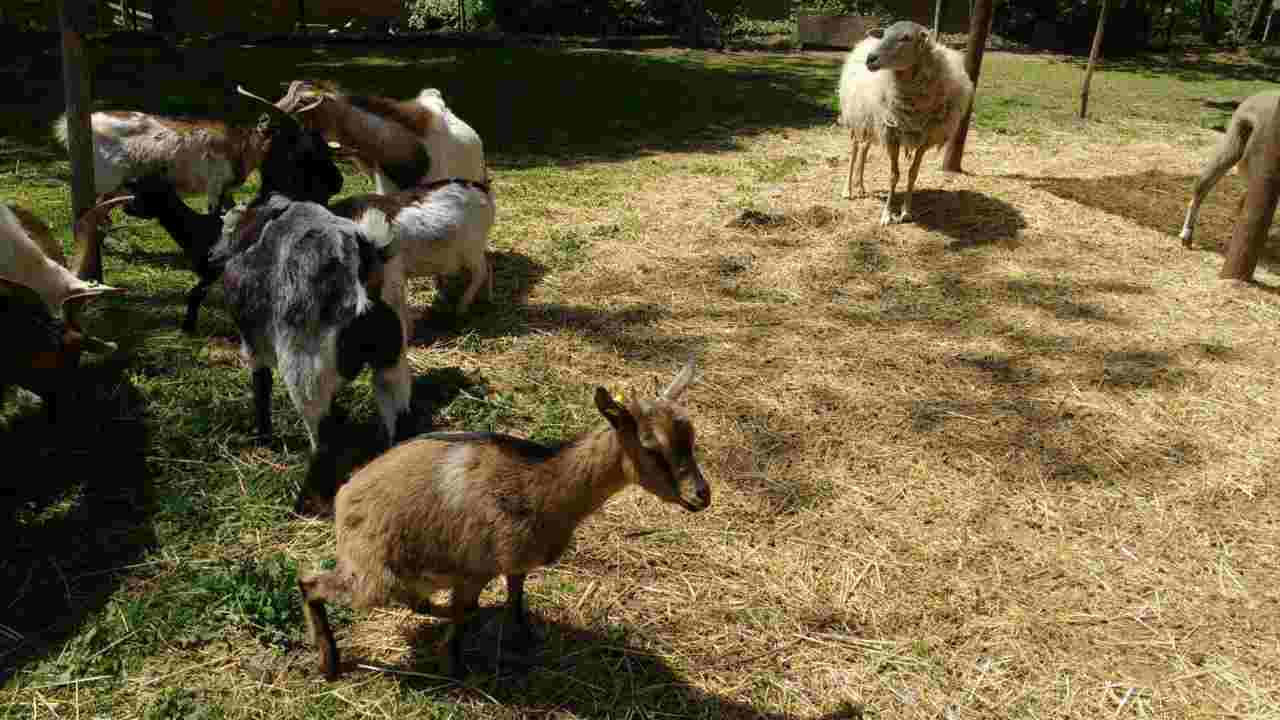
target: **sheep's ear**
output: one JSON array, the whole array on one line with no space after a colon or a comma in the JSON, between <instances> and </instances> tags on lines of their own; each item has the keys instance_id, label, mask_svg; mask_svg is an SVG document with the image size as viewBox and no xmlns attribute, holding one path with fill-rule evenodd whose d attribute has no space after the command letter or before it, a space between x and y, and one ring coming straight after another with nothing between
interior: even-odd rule
<instances>
[{"instance_id":1,"label":"sheep's ear","mask_svg":"<svg viewBox=\"0 0 1280 720\"><path fill-rule=\"evenodd\" d=\"M635 427L635 420L628 409L619 402L603 387L597 387L595 394L595 402L598 409L615 429L621 430Z\"/></svg>"}]
</instances>

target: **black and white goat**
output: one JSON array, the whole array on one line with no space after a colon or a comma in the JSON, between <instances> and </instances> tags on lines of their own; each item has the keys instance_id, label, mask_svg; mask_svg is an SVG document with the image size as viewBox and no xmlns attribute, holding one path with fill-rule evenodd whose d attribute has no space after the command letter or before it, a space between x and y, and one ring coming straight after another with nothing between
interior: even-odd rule
<instances>
[{"instance_id":1,"label":"black and white goat","mask_svg":"<svg viewBox=\"0 0 1280 720\"><path fill-rule=\"evenodd\" d=\"M412 429L409 414L410 382L401 317L405 301L394 293L403 287L403 267L387 224L362 226L328 212L323 203L342 188L343 178L321 133L303 129L290 114L276 111L280 118L269 127L270 141L261 168L261 190L247 206L235 208L224 215L208 256L209 268L220 269L227 306L240 332L243 359L252 372L257 426L264 439L272 434L271 410L272 368L279 368L292 401L305 421L312 450L307 482L297 506L299 510L323 507L336 489L336 467L341 420L332 407L334 394L368 365L374 372L373 387L388 440L402 440ZM148 210L179 211L164 221L177 227L186 222L186 232L209 234L214 226L198 214L179 210L181 203L172 187L136 185ZM272 104L239 88L241 94Z\"/></svg>"}]
</instances>

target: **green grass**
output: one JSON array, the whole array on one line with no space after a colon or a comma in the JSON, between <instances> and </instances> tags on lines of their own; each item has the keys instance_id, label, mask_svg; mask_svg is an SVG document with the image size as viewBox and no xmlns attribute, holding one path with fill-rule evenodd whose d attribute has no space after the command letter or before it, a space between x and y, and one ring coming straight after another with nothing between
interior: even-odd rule
<instances>
[{"instance_id":1,"label":"green grass","mask_svg":"<svg viewBox=\"0 0 1280 720\"><path fill-rule=\"evenodd\" d=\"M1069 668L1038 668L1033 658L1065 648L1054 611L1034 604L1066 587L1094 593L1118 571L1110 555L1143 530L1145 515L1105 528L1093 513L1146 503L1180 522L1200 517L1146 485L1187 469L1185 494L1245 492L1206 486L1194 465L1213 453L1178 434L1200 405L1161 415L1213 375L1199 363L1247 363L1270 336L1208 315L1187 319L1187 356L1174 343L1097 340L1093 332L1128 332L1125 303L1152 305L1124 287L1083 281L1077 239L1026 242L1071 247L1065 270L1016 268L1015 240L1031 224L1007 201L970 189L934 191L919 206L982 216L971 226L924 226L926 241L865 228L862 206L833 200L843 167L834 109L840 55L652 51L248 49L223 56L192 49L182 69L134 53L94 50L98 105L177 113L217 112L253 122L257 112L225 91L238 81L268 98L297 76L332 78L354 90L406 98L431 85L483 136L498 195L496 300L453 325L430 311L413 356L424 428L511 432L549 443L599 425L592 389L646 391L689 353L726 354L699 398L720 509L693 518L629 495L605 508L595 533L529 584L545 647L532 671L478 669L463 687L435 679L440 626L399 615L330 609L342 643L394 660L401 676L357 670L334 687L316 681L314 652L303 642L296 576L333 563L333 527L289 512L305 470L307 436L280 382L272 400L278 438L266 448L253 441L249 377L238 365L236 332L215 289L191 338L177 330L192 276L170 238L154 224L117 215L106 253L106 279L131 291L91 307L86 324L123 347L117 358L90 360L76 416L51 433L36 405L7 400L0 414L0 454L29 471L5 473L0 573L13 597L0 596L0 715L145 718L496 717L811 717L857 699L871 718L943 714L932 699L947 696L974 714L1108 716L1115 705L1075 706L1045 690L1094 669L1088 651ZM977 136L1011 154L1027 143L1053 146L1145 138L1206 140L1201 128L1224 123L1231 109L1209 104L1269 87L1267 66L1187 59L1166 70L1157 59L1105 64L1094 80L1089 123L1075 120L1080 62L991 52L984 63L974 123ZM60 109L56 68L41 68L0 111L0 199L21 202L61 229L69 223L68 165L44 133ZM1270 657L1217 636L1187 676L1207 672L1240 715L1275 710ZM1010 541L988 520L1045 522L1079 510L1069 531L996 556L990 547ZM1071 428L1128 412L1145 413L1149 434L1109 445ZM1149 619L1165 588L1134 580L1110 624ZM376 422L370 383L364 377L343 391L358 445ZM1214 556L1214 592L1236 592L1239 562L1225 547ZM1025 557L1101 537L1077 562ZM999 597L971 568L997 568L1014 597ZM371 190L370 181L346 166L346 195ZM1032 695L1003 695L1005 678L1027 678ZM933 393L939 378L957 376L967 390ZM1274 308L1258 301L1250 321L1274 324ZM1028 457L1024 475L984 468ZM985 395L1028 388L1039 394L1013 400ZM824 382L867 383L864 397ZM1189 624L1177 637L1214 633ZM791 664L790 647L815 652ZM998 699L983 707L970 688ZM1235 402L1269 395L1249 388Z\"/></svg>"}]
</instances>

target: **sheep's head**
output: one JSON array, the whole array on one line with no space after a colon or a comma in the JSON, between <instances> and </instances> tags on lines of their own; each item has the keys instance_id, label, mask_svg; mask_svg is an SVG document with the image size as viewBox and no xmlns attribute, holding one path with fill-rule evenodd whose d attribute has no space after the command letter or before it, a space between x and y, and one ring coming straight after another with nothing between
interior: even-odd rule
<instances>
[{"instance_id":1,"label":"sheep's head","mask_svg":"<svg viewBox=\"0 0 1280 720\"><path fill-rule=\"evenodd\" d=\"M922 53L928 49L932 42L932 36L927 28L917 23L909 21L900 21L872 34L878 41L867 54L866 63L869 70L907 70L918 63Z\"/></svg>"},{"instance_id":2,"label":"sheep's head","mask_svg":"<svg viewBox=\"0 0 1280 720\"><path fill-rule=\"evenodd\" d=\"M694 512L709 508L711 501L711 487L702 474L696 460L694 449L695 432L686 412L677 402L693 379L694 363L691 358L668 388L653 399L627 401L613 396L603 387L596 389L595 400L597 407L614 428L622 445L624 471L629 479L662 500L680 505L686 509Z\"/></svg>"},{"instance_id":3,"label":"sheep's head","mask_svg":"<svg viewBox=\"0 0 1280 720\"><path fill-rule=\"evenodd\" d=\"M260 101L271 108L271 116L264 131L269 137L266 151L260 170L262 181L259 198L275 192L295 200L324 203L343 188L343 177L333 157L333 150L341 146L337 143L327 142L321 132L304 127L296 115L312 109L322 101L314 100L310 103L300 104L298 111L284 112L278 106L237 86L237 91L246 96ZM287 96L282 103L291 98Z\"/></svg>"}]
</instances>

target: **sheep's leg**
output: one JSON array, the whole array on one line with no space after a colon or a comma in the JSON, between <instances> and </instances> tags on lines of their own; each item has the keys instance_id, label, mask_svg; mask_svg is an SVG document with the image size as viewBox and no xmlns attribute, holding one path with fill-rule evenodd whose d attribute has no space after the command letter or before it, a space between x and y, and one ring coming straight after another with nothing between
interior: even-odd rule
<instances>
[{"instance_id":1,"label":"sheep's leg","mask_svg":"<svg viewBox=\"0 0 1280 720\"><path fill-rule=\"evenodd\" d=\"M335 590L340 590L341 580L333 572L301 578L299 582L299 588L302 594L304 616L307 627L307 633L312 643L317 645L320 653L322 671L328 681L335 681L338 677L340 658L332 630L327 617L325 601L337 599Z\"/></svg>"},{"instance_id":2,"label":"sheep's leg","mask_svg":"<svg viewBox=\"0 0 1280 720\"><path fill-rule=\"evenodd\" d=\"M880 225L888 225L894 221L891 209L900 175L899 159L900 143L895 139L891 139L886 146L890 161L890 181L889 190L881 216Z\"/></svg>"},{"instance_id":3,"label":"sheep's leg","mask_svg":"<svg viewBox=\"0 0 1280 720\"><path fill-rule=\"evenodd\" d=\"M508 599L507 603L509 616L513 626L517 632L516 644L518 649L528 648L534 642L534 635L529 621L525 604L524 590L525 574L507 576Z\"/></svg>"},{"instance_id":4,"label":"sheep's leg","mask_svg":"<svg viewBox=\"0 0 1280 720\"><path fill-rule=\"evenodd\" d=\"M919 171L924 151L924 147L918 147L911 151L912 157L911 162L908 172L907 181L902 210L898 218L898 222L905 222L909 220L911 215L911 205L914 187Z\"/></svg>"},{"instance_id":5,"label":"sheep's leg","mask_svg":"<svg viewBox=\"0 0 1280 720\"><path fill-rule=\"evenodd\" d=\"M1229 170L1241 160L1249 134L1244 128L1233 123L1226 136L1216 150L1214 155L1204 167L1195 182L1180 236L1181 242L1184 248L1192 248L1194 229L1197 223L1200 207L1205 197Z\"/></svg>"},{"instance_id":6,"label":"sheep's leg","mask_svg":"<svg viewBox=\"0 0 1280 720\"><path fill-rule=\"evenodd\" d=\"M479 582L474 579L462 579L455 582L452 591L451 606L453 621L450 631L449 650L450 674L456 677L461 677L465 669L463 662L463 641L465 634L465 624L468 608L478 606L478 597L489 579Z\"/></svg>"},{"instance_id":7,"label":"sheep's leg","mask_svg":"<svg viewBox=\"0 0 1280 720\"><path fill-rule=\"evenodd\" d=\"M867 158L871 145L871 141L865 141L860 148L857 170L857 182L859 190L859 197L867 197L867 193L864 182L864 171Z\"/></svg>"},{"instance_id":8,"label":"sheep's leg","mask_svg":"<svg viewBox=\"0 0 1280 720\"><path fill-rule=\"evenodd\" d=\"M199 309L207 295L209 287L214 282L214 278L202 278L189 292L187 298L187 310L182 326L184 333L191 334L195 332L198 319Z\"/></svg>"},{"instance_id":9,"label":"sheep's leg","mask_svg":"<svg viewBox=\"0 0 1280 720\"><path fill-rule=\"evenodd\" d=\"M410 411L411 389L411 376L406 356L402 353L397 363L389 368L375 369L373 377L373 388L388 440L392 445L414 436L414 420Z\"/></svg>"},{"instance_id":10,"label":"sheep's leg","mask_svg":"<svg viewBox=\"0 0 1280 720\"><path fill-rule=\"evenodd\" d=\"M850 128L850 154L847 174L843 197L845 199L853 199L852 185L855 166L855 162L860 152L860 143L856 135L856 129Z\"/></svg>"}]
</instances>

